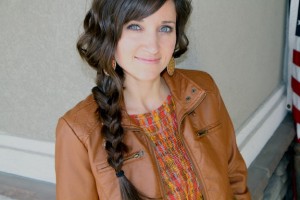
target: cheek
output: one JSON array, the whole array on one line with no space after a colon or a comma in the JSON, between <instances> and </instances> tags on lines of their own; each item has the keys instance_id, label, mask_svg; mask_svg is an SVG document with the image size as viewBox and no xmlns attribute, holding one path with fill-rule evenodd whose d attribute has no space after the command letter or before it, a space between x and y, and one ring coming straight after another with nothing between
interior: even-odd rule
<instances>
[{"instance_id":1,"label":"cheek","mask_svg":"<svg viewBox=\"0 0 300 200\"><path fill-rule=\"evenodd\" d=\"M173 54L174 50L175 50L176 42L176 36L172 37L167 40L162 40L164 41L162 45L163 50L164 49L171 54Z\"/></svg>"},{"instance_id":2,"label":"cheek","mask_svg":"<svg viewBox=\"0 0 300 200\"><path fill-rule=\"evenodd\" d=\"M167 45L170 47L175 47L176 41L176 33L174 32L172 33L171 34L171 35L166 36L164 39L166 43L169 43Z\"/></svg>"},{"instance_id":3,"label":"cheek","mask_svg":"<svg viewBox=\"0 0 300 200\"><path fill-rule=\"evenodd\" d=\"M124 57L127 57L124 54L126 53L125 49L126 45L126 41L122 40L121 39L118 43L117 47L116 48L115 54L115 58L119 64L120 63L121 63Z\"/></svg>"},{"instance_id":4,"label":"cheek","mask_svg":"<svg viewBox=\"0 0 300 200\"><path fill-rule=\"evenodd\" d=\"M176 44L176 36L172 44L173 53L174 52Z\"/></svg>"},{"instance_id":5,"label":"cheek","mask_svg":"<svg viewBox=\"0 0 300 200\"><path fill-rule=\"evenodd\" d=\"M177 39L176 32L174 35L173 44L173 48L175 49Z\"/></svg>"},{"instance_id":6,"label":"cheek","mask_svg":"<svg viewBox=\"0 0 300 200\"><path fill-rule=\"evenodd\" d=\"M132 55L130 54L133 54L136 47L135 47L137 42L133 40L129 37L122 37L119 41L117 47L116 46L115 57L117 59L123 59L127 58L127 59L131 57Z\"/></svg>"}]
</instances>

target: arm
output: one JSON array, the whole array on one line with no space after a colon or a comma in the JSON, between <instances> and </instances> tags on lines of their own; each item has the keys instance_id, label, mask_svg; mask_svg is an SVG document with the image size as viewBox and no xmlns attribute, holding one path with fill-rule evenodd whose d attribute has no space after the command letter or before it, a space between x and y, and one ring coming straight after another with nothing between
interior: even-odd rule
<instances>
[{"instance_id":1,"label":"arm","mask_svg":"<svg viewBox=\"0 0 300 200\"><path fill-rule=\"evenodd\" d=\"M227 130L228 135L227 135L229 143L228 148L228 156L229 154L228 161L228 172L230 184L235 198L237 199L246 200L251 199L250 194L247 187L247 168L243 159L240 153L236 143L236 138L233 126L230 118L222 99L220 96L221 107L222 119L224 120L224 124Z\"/></svg>"},{"instance_id":2,"label":"arm","mask_svg":"<svg viewBox=\"0 0 300 200\"><path fill-rule=\"evenodd\" d=\"M95 200L99 200L98 196L96 186L89 162L88 154L87 150L81 141L74 132L65 119L61 118L58 123L56 131L55 163L56 175L56 200L80 200L84 199Z\"/></svg>"}]
</instances>

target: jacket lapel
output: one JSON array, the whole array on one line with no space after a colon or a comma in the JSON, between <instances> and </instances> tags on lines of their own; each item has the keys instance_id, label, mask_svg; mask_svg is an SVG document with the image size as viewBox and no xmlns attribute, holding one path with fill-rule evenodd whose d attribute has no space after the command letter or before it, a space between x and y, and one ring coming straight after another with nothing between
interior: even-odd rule
<instances>
[{"instance_id":1,"label":"jacket lapel","mask_svg":"<svg viewBox=\"0 0 300 200\"><path fill-rule=\"evenodd\" d=\"M178 122L182 121L186 114L188 114L194 110L201 102L204 99L206 95L206 91L203 89L197 84L192 81L182 73L180 69L176 69L174 74L171 78L166 72L163 73L163 77L167 84L169 88L176 106L176 113Z\"/></svg>"}]
</instances>

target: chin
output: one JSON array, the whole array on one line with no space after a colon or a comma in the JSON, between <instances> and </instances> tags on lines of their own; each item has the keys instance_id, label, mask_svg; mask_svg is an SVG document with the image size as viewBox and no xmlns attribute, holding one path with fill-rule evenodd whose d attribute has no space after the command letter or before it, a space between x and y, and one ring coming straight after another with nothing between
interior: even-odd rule
<instances>
[{"instance_id":1,"label":"chin","mask_svg":"<svg viewBox=\"0 0 300 200\"><path fill-rule=\"evenodd\" d=\"M139 76L139 80L147 81L151 81L157 79L159 76L160 78L160 73L156 73L152 74L148 73L146 74L142 74L144 75Z\"/></svg>"}]
</instances>

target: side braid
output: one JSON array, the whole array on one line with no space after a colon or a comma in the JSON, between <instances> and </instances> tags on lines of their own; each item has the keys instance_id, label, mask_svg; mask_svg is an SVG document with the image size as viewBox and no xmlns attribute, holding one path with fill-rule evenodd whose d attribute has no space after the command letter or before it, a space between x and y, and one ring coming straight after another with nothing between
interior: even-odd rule
<instances>
[{"instance_id":1,"label":"side braid","mask_svg":"<svg viewBox=\"0 0 300 200\"><path fill-rule=\"evenodd\" d=\"M125 200L140 200L139 194L137 190L126 177L122 169L124 159L124 155L128 150L127 146L123 143L124 131L121 125L121 107L120 107L122 99L122 78L120 79L118 75L114 76L105 76L103 72L99 72L97 76L97 86L92 89L92 91L95 100L99 106L97 111L102 122L102 126L101 133L105 139L106 143L105 145L105 149L108 155L107 160L110 166L114 169L119 180L122 199ZM121 72L122 72L122 70L118 70Z\"/></svg>"},{"instance_id":2,"label":"side braid","mask_svg":"<svg viewBox=\"0 0 300 200\"><path fill-rule=\"evenodd\" d=\"M96 87L92 89L93 94L98 106L99 119L103 124L101 131L101 135L106 141L107 160L110 166L114 169L119 180L122 200L139 200L143 198L150 199L141 195L126 177L122 169L124 159L124 155L128 150L127 146L123 143L124 131L121 125L121 104L123 96L123 86L124 75L122 70L118 65L115 72L111 66L111 62L114 56L115 48L122 34L123 26L131 20L139 20L149 16L160 8L167 0L122 0L113 2L110 0L92 0L92 5L85 17L83 26L84 30L77 43L77 48L80 55L91 67L97 71ZM184 31L185 26L191 10L190 0L173 0L175 4L177 16L176 31L177 38L175 51L173 56L177 58L186 51L189 43ZM110 75L105 76L104 71Z\"/></svg>"}]
</instances>

